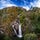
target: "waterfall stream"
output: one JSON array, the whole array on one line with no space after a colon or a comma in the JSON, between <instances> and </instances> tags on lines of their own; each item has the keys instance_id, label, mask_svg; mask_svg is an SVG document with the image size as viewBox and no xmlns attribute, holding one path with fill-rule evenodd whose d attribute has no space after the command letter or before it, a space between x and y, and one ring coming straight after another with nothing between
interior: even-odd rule
<instances>
[{"instance_id":1,"label":"waterfall stream","mask_svg":"<svg viewBox=\"0 0 40 40\"><path fill-rule=\"evenodd\" d=\"M14 30L14 25L12 25L12 27L16 35L17 35L17 33L15 29Z\"/></svg>"},{"instance_id":2,"label":"waterfall stream","mask_svg":"<svg viewBox=\"0 0 40 40\"><path fill-rule=\"evenodd\" d=\"M18 37L21 38L22 36L21 24L19 24L19 33Z\"/></svg>"},{"instance_id":3,"label":"waterfall stream","mask_svg":"<svg viewBox=\"0 0 40 40\"><path fill-rule=\"evenodd\" d=\"M17 36L17 37L22 38L22 35L21 24L19 24L18 34L19 33L18 35L17 32L14 27L14 25L12 25L12 27L14 31Z\"/></svg>"}]
</instances>

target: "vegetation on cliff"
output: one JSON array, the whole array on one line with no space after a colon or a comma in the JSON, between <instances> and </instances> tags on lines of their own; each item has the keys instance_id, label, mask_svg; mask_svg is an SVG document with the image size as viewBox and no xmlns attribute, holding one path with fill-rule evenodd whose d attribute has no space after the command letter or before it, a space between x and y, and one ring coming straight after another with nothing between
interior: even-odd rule
<instances>
[{"instance_id":1,"label":"vegetation on cliff","mask_svg":"<svg viewBox=\"0 0 40 40\"><path fill-rule=\"evenodd\" d=\"M40 37L40 8L32 8L33 9L28 11L20 7L8 7L8 8L4 8L4 9L0 10L0 30L2 29L5 34L6 35L10 36L11 35L12 36L12 32L13 30L12 30L11 24L12 22L16 21L17 18L18 18L19 15L20 22L22 24L22 32L24 37L24 40L26 39L27 40L27 38L29 39L28 37L31 37L32 36L34 39L33 40L35 39L36 40L35 38L37 36L37 37ZM32 33L32 35L30 33ZM27 36L24 35L27 35ZM35 36L35 35L37 35ZM27 36L29 36L27 37ZM27 34L28 34L28 35ZM40 39L39 39L40 40Z\"/></svg>"}]
</instances>

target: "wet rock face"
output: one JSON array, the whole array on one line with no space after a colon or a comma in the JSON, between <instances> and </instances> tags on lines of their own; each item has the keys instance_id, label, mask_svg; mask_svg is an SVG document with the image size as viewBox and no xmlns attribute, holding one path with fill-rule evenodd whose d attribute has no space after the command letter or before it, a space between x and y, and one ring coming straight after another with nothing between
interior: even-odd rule
<instances>
[{"instance_id":1,"label":"wet rock face","mask_svg":"<svg viewBox=\"0 0 40 40\"><path fill-rule=\"evenodd\" d=\"M12 26L15 26L11 28L14 30L14 28L17 32L19 29L19 24L15 21L16 22L13 22Z\"/></svg>"},{"instance_id":2,"label":"wet rock face","mask_svg":"<svg viewBox=\"0 0 40 40\"><path fill-rule=\"evenodd\" d=\"M0 28L0 34L4 34L4 29L2 28Z\"/></svg>"},{"instance_id":3,"label":"wet rock face","mask_svg":"<svg viewBox=\"0 0 40 40\"><path fill-rule=\"evenodd\" d=\"M14 27L17 31L19 26L18 24L19 23L15 23L14 26Z\"/></svg>"},{"instance_id":4,"label":"wet rock face","mask_svg":"<svg viewBox=\"0 0 40 40\"><path fill-rule=\"evenodd\" d=\"M12 25L14 25L14 27L17 31L19 28L19 20L16 19L13 23L12 21Z\"/></svg>"}]
</instances>

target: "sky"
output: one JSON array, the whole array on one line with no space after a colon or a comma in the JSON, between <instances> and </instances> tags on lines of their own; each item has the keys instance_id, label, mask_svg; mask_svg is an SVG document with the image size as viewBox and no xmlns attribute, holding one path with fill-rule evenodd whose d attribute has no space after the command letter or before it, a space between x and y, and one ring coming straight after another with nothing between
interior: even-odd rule
<instances>
[{"instance_id":1,"label":"sky","mask_svg":"<svg viewBox=\"0 0 40 40\"><path fill-rule=\"evenodd\" d=\"M27 10L28 10L32 7L36 7L40 8L40 0L0 0L0 9L2 9L8 7L14 6L18 7L22 7L26 9Z\"/></svg>"}]
</instances>

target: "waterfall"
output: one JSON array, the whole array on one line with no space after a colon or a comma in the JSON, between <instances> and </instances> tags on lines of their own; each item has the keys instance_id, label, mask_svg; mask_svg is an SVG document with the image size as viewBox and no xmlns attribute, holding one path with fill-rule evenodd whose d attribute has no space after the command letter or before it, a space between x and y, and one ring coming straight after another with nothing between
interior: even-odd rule
<instances>
[{"instance_id":1,"label":"waterfall","mask_svg":"<svg viewBox=\"0 0 40 40\"><path fill-rule=\"evenodd\" d=\"M22 36L21 24L19 24L19 31L18 29L19 33L18 37L21 38Z\"/></svg>"},{"instance_id":2,"label":"waterfall","mask_svg":"<svg viewBox=\"0 0 40 40\"><path fill-rule=\"evenodd\" d=\"M12 27L16 35L17 35L17 33L15 29L14 30L14 25L12 25Z\"/></svg>"},{"instance_id":3,"label":"waterfall","mask_svg":"<svg viewBox=\"0 0 40 40\"><path fill-rule=\"evenodd\" d=\"M19 34L17 34L17 32L15 28L14 29L14 25L12 25L12 27L14 31L17 36L17 37L22 38L22 35L21 24L19 24L19 29L18 30Z\"/></svg>"}]
</instances>

